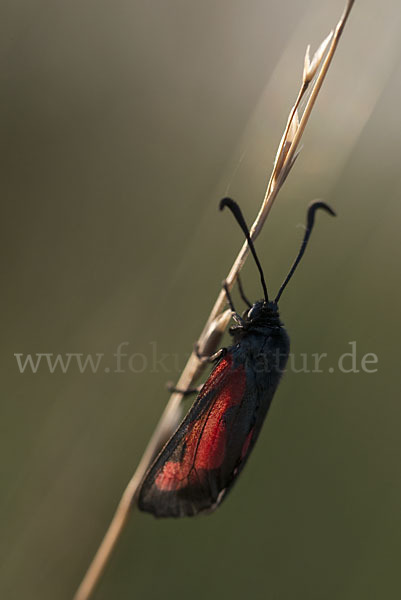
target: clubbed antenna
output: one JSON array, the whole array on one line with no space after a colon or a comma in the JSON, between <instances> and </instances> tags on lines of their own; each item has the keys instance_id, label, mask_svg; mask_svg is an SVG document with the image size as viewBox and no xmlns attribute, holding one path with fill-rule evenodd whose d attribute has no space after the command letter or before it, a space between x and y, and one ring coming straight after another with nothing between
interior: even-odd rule
<instances>
[{"instance_id":1,"label":"clubbed antenna","mask_svg":"<svg viewBox=\"0 0 401 600\"><path fill-rule=\"evenodd\" d=\"M219 206L220 210L223 210L226 206L230 209L238 223L243 231L248 242L248 244L260 274L261 282L263 290L266 303L268 303L268 296L267 289L262 268L256 253L256 251L247 226L243 216L240 208L236 202L230 198L226 197L221 200Z\"/></svg>"},{"instance_id":2,"label":"clubbed antenna","mask_svg":"<svg viewBox=\"0 0 401 600\"><path fill-rule=\"evenodd\" d=\"M286 278L281 286L275 300L277 304L283 292L293 275L297 267L300 262L305 251L314 225L316 211L321 208L333 216L337 214L325 203L321 201L314 201L309 207L307 213L307 221L305 234L298 254Z\"/></svg>"}]
</instances>

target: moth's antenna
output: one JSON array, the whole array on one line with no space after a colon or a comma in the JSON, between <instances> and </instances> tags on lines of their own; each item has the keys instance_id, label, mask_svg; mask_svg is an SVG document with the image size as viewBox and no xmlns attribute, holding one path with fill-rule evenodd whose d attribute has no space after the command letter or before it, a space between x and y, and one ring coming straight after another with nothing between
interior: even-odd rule
<instances>
[{"instance_id":1,"label":"moth's antenna","mask_svg":"<svg viewBox=\"0 0 401 600\"><path fill-rule=\"evenodd\" d=\"M230 198L226 197L221 200L219 206L220 210L223 210L226 206L230 209L238 223L243 231L248 242L248 244L260 274L261 282L263 290L266 303L269 303L267 289L262 268L256 253L256 251L247 226L241 211L238 205L235 201Z\"/></svg>"},{"instance_id":2,"label":"moth's antenna","mask_svg":"<svg viewBox=\"0 0 401 600\"><path fill-rule=\"evenodd\" d=\"M321 208L333 216L336 216L336 213L325 203L321 201L314 201L309 207L307 213L307 218L306 229L304 237L298 254L286 278L281 286L275 300L277 304L285 288L292 277L305 251L314 225L315 215L316 211Z\"/></svg>"}]
</instances>

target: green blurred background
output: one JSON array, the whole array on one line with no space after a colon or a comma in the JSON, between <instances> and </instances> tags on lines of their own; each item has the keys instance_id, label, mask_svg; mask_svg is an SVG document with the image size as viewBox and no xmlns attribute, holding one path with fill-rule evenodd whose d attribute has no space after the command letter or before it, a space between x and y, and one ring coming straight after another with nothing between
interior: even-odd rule
<instances>
[{"instance_id":1,"label":"green blurred background","mask_svg":"<svg viewBox=\"0 0 401 600\"><path fill-rule=\"evenodd\" d=\"M227 192L240 202L249 222L258 210L280 136L299 85L306 44L315 48L339 19L342 1L214 0L3 1L1 27L3 214L1 221L3 322L2 337L0 598L8 600L71 598L108 524L121 493L136 466L168 397L163 384L179 375L177 369L148 368L139 373L79 373L78 369L19 373L14 353L104 353L111 366L117 346L126 340L128 354L141 353L150 360L154 343L158 353L176 354L182 367L243 239L231 216L218 214L217 201ZM328 352L330 365L356 340L358 357L368 352L378 355L378 373L286 373L252 458L229 498L213 516L177 521L157 521L147 515L134 513L94 598L240 598L356 600L400 598L400 443L399 362L401 142L400 100L401 12L398 0L357 2L304 138L304 149L256 244L272 291L277 290L299 246L307 202L322 197L339 212L336 221L321 215L306 257L280 305L295 353ZM249 261L242 276L250 297L261 296L255 267Z\"/></svg>"}]
</instances>

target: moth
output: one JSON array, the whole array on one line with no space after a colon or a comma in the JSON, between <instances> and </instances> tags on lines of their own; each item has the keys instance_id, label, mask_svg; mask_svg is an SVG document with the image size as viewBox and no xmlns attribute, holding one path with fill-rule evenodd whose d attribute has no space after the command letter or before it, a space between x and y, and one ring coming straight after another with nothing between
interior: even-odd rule
<instances>
[{"instance_id":1,"label":"moth","mask_svg":"<svg viewBox=\"0 0 401 600\"><path fill-rule=\"evenodd\" d=\"M226 207L230 209L244 233L259 272L264 298L252 304L248 301L240 286L240 293L248 308L242 317L235 309L229 290L225 285L227 301L232 311L235 325L229 329L233 339L231 347L223 348L212 357L216 364L187 415L151 465L142 482L138 494L138 507L158 517L183 517L212 512L219 506L233 486L249 457L258 437L288 359L290 344L288 335L280 319L278 305L281 295L292 277L306 249L314 225L316 211L321 209L334 216L334 211L325 203L317 200L308 207L304 238L296 258L274 300L269 299L263 271L247 226L239 206L230 197L220 201L220 210Z\"/></svg>"}]
</instances>

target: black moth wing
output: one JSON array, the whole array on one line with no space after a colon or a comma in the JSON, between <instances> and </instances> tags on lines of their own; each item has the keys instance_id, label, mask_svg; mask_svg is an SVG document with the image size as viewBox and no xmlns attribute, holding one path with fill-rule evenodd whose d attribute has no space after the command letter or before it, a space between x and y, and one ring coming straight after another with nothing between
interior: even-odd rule
<instances>
[{"instance_id":1,"label":"black moth wing","mask_svg":"<svg viewBox=\"0 0 401 600\"><path fill-rule=\"evenodd\" d=\"M201 452L203 460L202 467L215 465L206 465L207 459L202 440L208 433L208 425L215 417L220 404L227 393L239 380L238 373L234 371L229 350L214 368L186 417L156 458L144 478L138 494L138 505L141 510L151 513L158 517L170 517L191 516L209 508L216 500L219 492L216 477L205 477L205 468L200 469L196 464L197 455ZM208 448L209 452L216 448Z\"/></svg>"},{"instance_id":2,"label":"black moth wing","mask_svg":"<svg viewBox=\"0 0 401 600\"><path fill-rule=\"evenodd\" d=\"M229 349L213 370L192 407L180 426L152 464L142 483L138 497L138 505L141 510L152 513L155 517L174 517L191 516L204 512L211 512L221 503L242 469L254 445L262 426L280 377L278 373L257 373L247 359L248 352L238 345Z\"/></svg>"}]
</instances>

